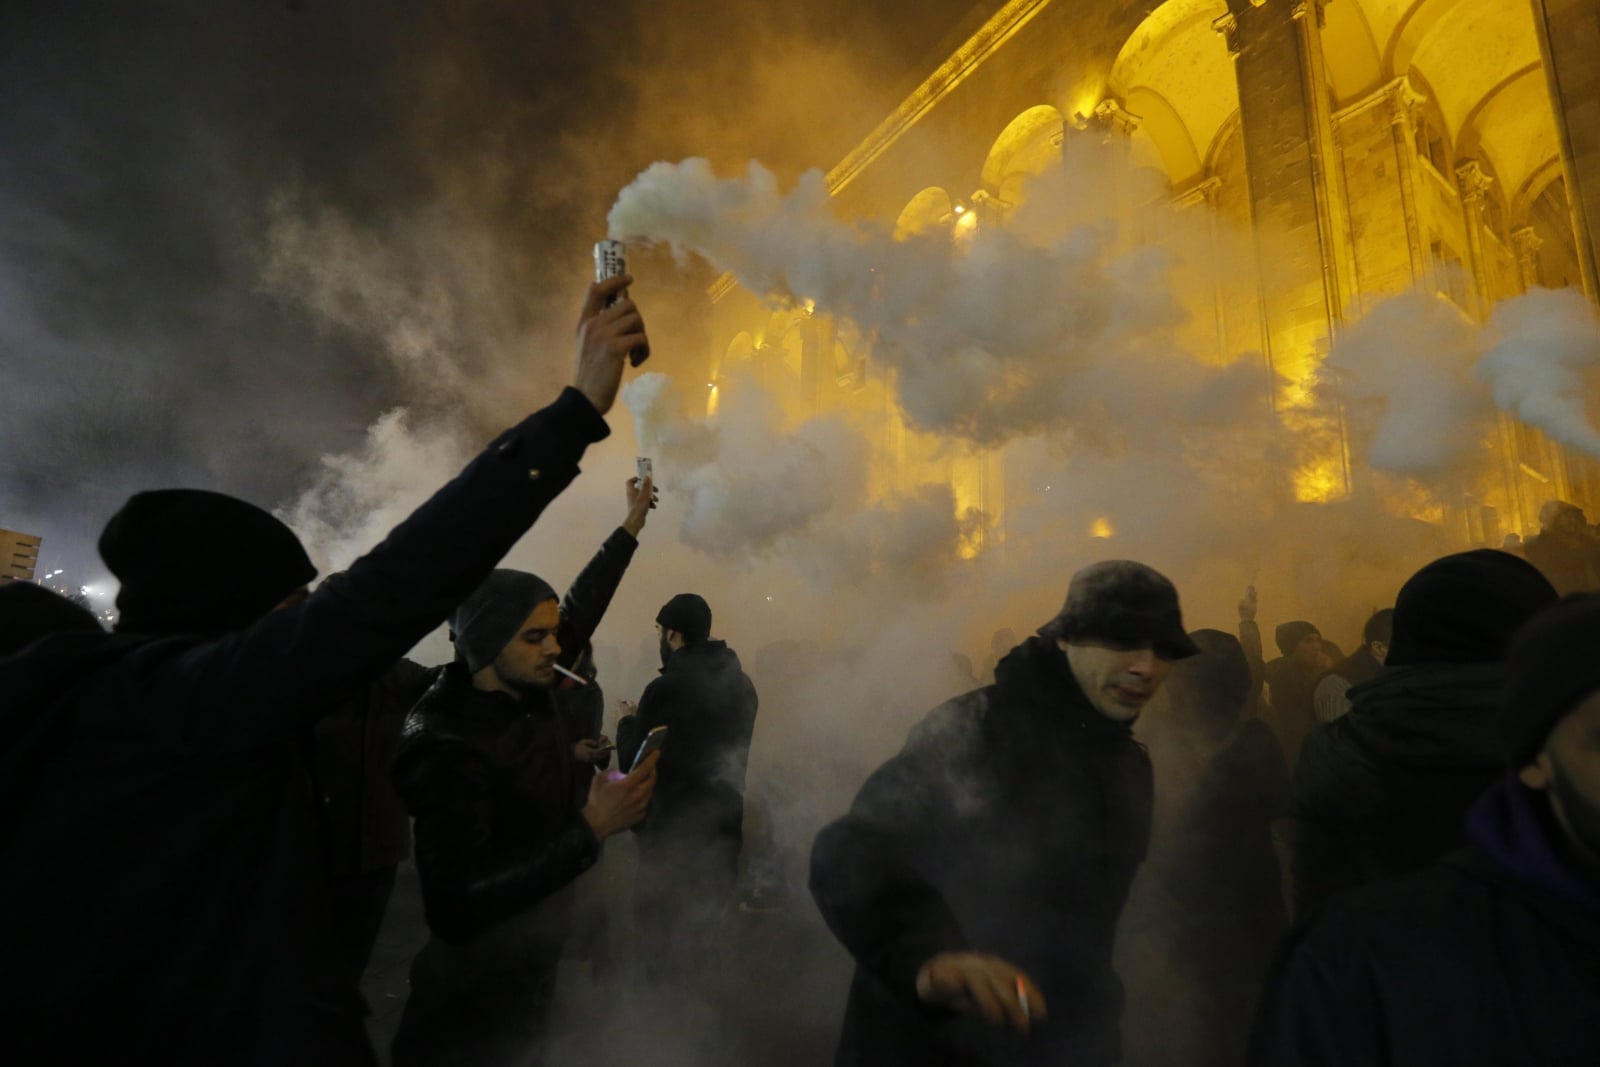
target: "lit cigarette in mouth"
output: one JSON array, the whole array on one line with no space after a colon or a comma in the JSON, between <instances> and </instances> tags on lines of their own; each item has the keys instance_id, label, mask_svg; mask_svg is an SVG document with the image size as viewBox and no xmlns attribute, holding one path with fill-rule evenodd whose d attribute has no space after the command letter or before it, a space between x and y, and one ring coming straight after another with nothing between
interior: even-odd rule
<instances>
[{"instance_id":1,"label":"lit cigarette in mouth","mask_svg":"<svg viewBox=\"0 0 1600 1067\"><path fill-rule=\"evenodd\" d=\"M1031 1005L1023 978L1019 975L1015 979L1015 988L1019 1006L1026 1022L1032 1023Z\"/></svg>"},{"instance_id":2,"label":"lit cigarette in mouth","mask_svg":"<svg viewBox=\"0 0 1600 1067\"><path fill-rule=\"evenodd\" d=\"M573 680L580 685L588 685L587 679L557 664L552 664L553 669L563 675Z\"/></svg>"}]
</instances>

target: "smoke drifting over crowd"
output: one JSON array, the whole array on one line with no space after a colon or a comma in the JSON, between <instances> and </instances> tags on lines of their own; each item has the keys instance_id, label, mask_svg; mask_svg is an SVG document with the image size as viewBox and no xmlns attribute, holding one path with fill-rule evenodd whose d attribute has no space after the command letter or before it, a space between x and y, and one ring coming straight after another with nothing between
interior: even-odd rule
<instances>
[{"instance_id":1,"label":"smoke drifting over crowd","mask_svg":"<svg viewBox=\"0 0 1600 1067\"><path fill-rule=\"evenodd\" d=\"M564 587L619 519L635 452L653 456L663 498L596 643L608 695L635 698L656 667L652 614L673 593L702 591L764 693L750 776L773 880L798 890L798 858L817 827L928 707L968 686L997 627L1025 634L1055 613L1074 568L1108 555L1146 560L1178 582L1190 627L1232 628L1235 600L1253 582L1272 621L1307 615L1342 641L1442 544L1436 529L1386 517L1376 502L1288 506L1277 475L1292 448L1271 410L1278 383L1258 352L1209 362L1184 347L1187 315L1172 275L1204 252L1180 224L1160 246L1137 245L1115 225L1117 196L1139 179L1094 144L1071 146L1062 172L1037 179L1021 212L954 243L947 230L897 237L886 222L839 219L819 173L894 103L892 91L970 3L834 5L791 13L709 1L689 5L317 4L216 13L202 4L136 14L106 5L42 5L0 43L7 144L29 146L0 162L0 330L0 522L46 536L47 554L92 572L94 534L129 491L161 485L209 486L278 507L327 572L365 552L503 426L554 395L570 369L571 329L592 240L605 233L669 247L682 273L634 258L656 356L625 389L609 441L591 451L584 472L508 562ZM1347 411L1356 461L1435 490L1481 465L1498 410L1597 456L1600 436L1580 397L1600 361L1600 327L1580 294L1537 291L1501 306L1481 329L1433 297L1407 295L1377 306L1334 344L1321 388ZM703 416L704 318L704 286L721 270L775 304L811 304L869 337L878 385L943 456L1005 450L1009 483L1004 543L972 560L959 549L997 518L959 504L948 483L894 484L881 416L841 411L795 422L759 383L732 370L719 378L717 413ZM836 1020L839 990L825 982L810 1010L822 1031ZM681 1038L665 1018L648 1034L653 1052ZM792 86L830 89L801 109ZM441 637L421 657L449 657Z\"/></svg>"}]
</instances>

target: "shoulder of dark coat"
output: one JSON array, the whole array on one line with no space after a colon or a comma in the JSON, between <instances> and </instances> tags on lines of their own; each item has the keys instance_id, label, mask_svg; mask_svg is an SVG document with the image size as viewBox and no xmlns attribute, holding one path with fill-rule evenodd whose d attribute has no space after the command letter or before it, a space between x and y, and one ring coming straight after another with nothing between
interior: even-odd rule
<instances>
[{"instance_id":1,"label":"shoulder of dark coat","mask_svg":"<svg viewBox=\"0 0 1600 1067\"><path fill-rule=\"evenodd\" d=\"M1337 971L1379 971L1403 982L1405 974L1425 982L1473 936L1491 936L1490 928L1475 921L1488 915L1498 891L1485 880L1449 863L1440 863L1405 877L1368 886L1333 898L1316 916L1300 936L1297 952Z\"/></svg>"}]
</instances>

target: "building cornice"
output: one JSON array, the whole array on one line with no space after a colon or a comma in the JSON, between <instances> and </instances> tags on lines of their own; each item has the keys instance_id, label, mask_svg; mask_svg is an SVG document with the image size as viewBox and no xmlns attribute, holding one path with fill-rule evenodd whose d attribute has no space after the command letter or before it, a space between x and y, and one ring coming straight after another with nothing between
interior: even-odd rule
<instances>
[{"instance_id":1,"label":"building cornice","mask_svg":"<svg viewBox=\"0 0 1600 1067\"><path fill-rule=\"evenodd\" d=\"M956 50L838 163L826 173L828 194L835 196L861 174L1049 4L1053 0L1010 0ZM725 273L707 289L709 297L714 304L734 288L732 278Z\"/></svg>"}]
</instances>

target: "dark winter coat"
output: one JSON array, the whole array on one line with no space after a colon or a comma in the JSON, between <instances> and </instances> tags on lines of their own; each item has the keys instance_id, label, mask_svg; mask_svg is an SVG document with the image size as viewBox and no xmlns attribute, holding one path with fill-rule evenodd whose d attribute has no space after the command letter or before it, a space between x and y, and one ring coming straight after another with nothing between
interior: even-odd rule
<instances>
[{"instance_id":1,"label":"dark winter coat","mask_svg":"<svg viewBox=\"0 0 1600 1067\"><path fill-rule=\"evenodd\" d=\"M619 754L624 768L630 766L643 737L658 725L669 729L657 768L657 781L650 811L638 830L642 840L662 841L682 836L741 838L746 769L759 699L736 654L721 640L706 640L682 647L669 656L660 676L645 688L634 722L626 739L619 728Z\"/></svg>"},{"instance_id":2,"label":"dark winter coat","mask_svg":"<svg viewBox=\"0 0 1600 1067\"><path fill-rule=\"evenodd\" d=\"M1308 738L1292 780L1290 806L1291 873L1294 917L1302 918L1332 894L1421 869L1464 845L1463 819L1473 803L1499 777L1504 764L1499 697L1504 667L1493 665L1423 665L1388 668L1373 679L1351 689L1352 710L1341 719L1315 730Z\"/></svg>"},{"instance_id":3,"label":"dark winter coat","mask_svg":"<svg viewBox=\"0 0 1600 1067\"><path fill-rule=\"evenodd\" d=\"M1112 966L1113 933L1134 875L1149 846L1152 797L1151 763L1127 726L1108 721L1091 707L1056 643L1035 636L1017 647L997 667L997 683L940 705L913 730L903 750L869 777L847 815L821 831L812 852L811 889L824 918L857 963L835 1063L871 1067L1062 1063L1088 1067L1117 1062L1123 991ZM1038 983L1049 1004L1050 1020L1025 1039L973 1020L928 1012L915 999L915 975L935 953L961 950L989 952L1016 964Z\"/></svg>"},{"instance_id":4,"label":"dark winter coat","mask_svg":"<svg viewBox=\"0 0 1600 1067\"><path fill-rule=\"evenodd\" d=\"M1209 757L1193 768L1182 814L1177 818L1163 872L1169 896L1179 906L1171 921L1183 955L1208 958L1202 965L1211 972L1257 982L1287 921L1282 894L1282 879L1272 841L1271 824L1283 816L1287 805L1289 774L1281 751L1269 728L1260 719L1242 719Z\"/></svg>"},{"instance_id":5,"label":"dark winter coat","mask_svg":"<svg viewBox=\"0 0 1600 1067\"><path fill-rule=\"evenodd\" d=\"M306 752L314 719L398 660L475 588L571 479L586 445L606 435L606 426L583 395L572 390L504 435L336 582L240 631L214 638L71 634L50 637L0 664L0 934L6 960L0 976L0 1061L9 1063L328 1064L372 1062L356 991L349 987L327 900L327 869Z\"/></svg>"},{"instance_id":6,"label":"dark winter coat","mask_svg":"<svg viewBox=\"0 0 1600 1067\"><path fill-rule=\"evenodd\" d=\"M1380 1063L1392 1067L1504 1067L1559 1067L1600 1062L1600 887L1564 865L1554 844L1559 833L1543 798L1510 781L1487 795L1472 815L1472 847L1423 872L1333 901L1319 920L1286 946L1258 1017L1250 1062L1259 1067L1366 1067Z\"/></svg>"},{"instance_id":7,"label":"dark winter coat","mask_svg":"<svg viewBox=\"0 0 1600 1067\"><path fill-rule=\"evenodd\" d=\"M337 880L353 879L401 863L410 853L411 823L392 783L391 768L406 715L436 679L436 670L402 659L367 687L317 722L314 741L316 782L328 818L333 877Z\"/></svg>"},{"instance_id":8,"label":"dark winter coat","mask_svg":"<svg viewBox=\"0 0 1600 1067\"><path fill-rule=\"evenodd\" d=\"M1267 687L1271 724L1291 768L1297 763L1305 739L1316 723L1314 708L1314 685L1319 673L1316 668L1284 655L1268 663L1264 666L1263 677Z\"/></svg>"}]
</instances>

